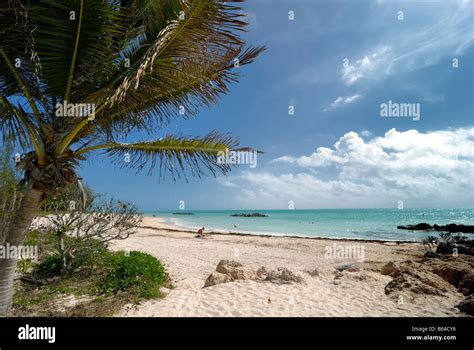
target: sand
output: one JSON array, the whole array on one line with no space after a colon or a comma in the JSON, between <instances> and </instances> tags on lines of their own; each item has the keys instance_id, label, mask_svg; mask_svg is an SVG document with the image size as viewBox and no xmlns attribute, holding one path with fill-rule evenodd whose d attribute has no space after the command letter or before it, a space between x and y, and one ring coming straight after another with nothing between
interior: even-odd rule
<instances>
[{"instance_id":1,"label":"sand","mask_svg":"<svg viewBox=\"0 0 474 350\"><path fill-rule=\"evenodd\" d=\"M412 300L398 301L385 295L384 288L392 278L381 274L379 269L389 261L417 260L423 255L424 249L421 243L406 243L354 241L345 241L325 239L309 239L289 237L266 237L215 233L203 239L195 238L195 234L176 227L163 224L162 219L146 217L136 234L123 241L114 243L113 249L124 249L144 251L160 259L166 266L174 285L165 298L145 301L138 305L129 305L116 316L143 316L170 317L181 316L306 316L337 317L420 316L463 316L454 306L463 299L461 293L450 293L445 296L434 296L418 295ZM279 284L270 282L236 281L203 288L206 279L215 269L221 259L235 260L245 265L270 268L284 267L304 277L306 284ZM335 267L344 263L354 263L354 260L327 258L326 247L334 245L364 246L364 258L361 271L342 273L342 277L335 279ZM319 269L319 276L312 276L307 272Z\"/></svg>"}]
</instances>

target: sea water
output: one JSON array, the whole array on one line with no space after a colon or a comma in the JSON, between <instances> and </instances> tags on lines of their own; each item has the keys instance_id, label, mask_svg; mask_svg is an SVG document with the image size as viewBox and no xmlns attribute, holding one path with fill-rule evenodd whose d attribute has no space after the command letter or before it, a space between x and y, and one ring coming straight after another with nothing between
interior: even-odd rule
<instances>
[{"instance_id":1,"label":"sea water","mask_svg":"<svg viewBox=\"0 0 474 350\"><path fill-rule=\"evenodd\" d=\"M207 211L187 211L190 215L175 215L171 212L148 212L144 215L157 217L165 219L167 223L194 230L200 227L205 227L209 231L278 235L358 239L368 240L407 241L420 241L430 235L437 236L435 232L399 230L396 226L414 224L423 222L441 225L452 223L470 225L474 225L474 208L466 209L398 209L328 209L306 210L229 210ZM231 214L251 213L255 212L267 215L269 217L232 217Z\"/></svg>"}]
</instances>

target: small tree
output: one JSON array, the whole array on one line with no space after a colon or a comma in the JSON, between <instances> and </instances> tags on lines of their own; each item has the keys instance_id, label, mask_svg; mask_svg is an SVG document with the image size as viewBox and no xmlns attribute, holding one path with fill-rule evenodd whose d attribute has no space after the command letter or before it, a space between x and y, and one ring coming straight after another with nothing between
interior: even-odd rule
<instances>
[{"instance_id":1,"label":"small tree","mask_svg":"<svg viewBox=\"0 0 474 350\"><path fill-rule=\"evenodd\" d=\"M0 135L4 143L11 139L25 155L17 167L23 171L21 187L24 192L21 204L6 232L4 242L13 245L20 246L44 198L69 184L77 182L79 164L98 152L120 165L137 169L158 168L161 176L199 176L205 173L228 173L233 165L219 162L219 155L230 150L240 150L238 139L214 131L199 137L187 137L180 134L166 134L163 128L176 118L191 118L203 108L217 103L220 97L228 92L231 84L239 80L241 67L254 61L265 48L247 46L242 36L247 24L242 10L230 1L212 0L161 0L125 1L79 0L32 1L11 0L0 2ZM0 315L6 314L11 307L16 259L0 259ZM132 132L141 136L148 132L148 138L129 142Z\"/></svg>"},{"instance_id":2,"label":"small tree","mask_svg":"<svg viewBox=\"0 0 474 350\"><path fill-rule=\"evenodd\" d=\"M96 197L93 191L90 187L82 185L82 182L79 181L68 185L59 191L46 197L42 204L41 209L44 213L50 213L67 212L71 210L82 209L88 208L92 206Z\"/></svg>"},{"instance_id":3,"label":"small tree","mask_svg":"<svg viewBox=\"0 0 474 350\"><path fill-rule=\"evenodd\" d=\"M99 259L112 240L120 240L125 239L136 232L136 229L142 221L142 217L138 212L134 205L124 202L112 199L105 200L91 206L85 210L70 210L68 213L49 215L45 224L42 225L44 229L53 233L57 239L56 252L60 261L60 271L63 276L71 274L76 268L88 263L92 264Z\"/></svg>"}]
</instances>

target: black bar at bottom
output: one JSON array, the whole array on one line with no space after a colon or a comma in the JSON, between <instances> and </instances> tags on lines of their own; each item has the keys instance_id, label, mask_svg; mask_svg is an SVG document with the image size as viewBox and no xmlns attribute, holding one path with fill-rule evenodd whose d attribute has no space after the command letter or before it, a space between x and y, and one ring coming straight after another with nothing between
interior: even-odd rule
<instances>
[{"instance_id":1,"label":"black bar at bottom","mask_svg":"<svg viewBox=\"0 0 474 350\"><path fill-rule=\"evenodd\" d=\"M344 344L349 345L358 343L363 346L380 344L380 348L398 344L404 348L417 348L474 349L474 318L465 318L0 318L0 350L49 348L86 347L99 342L120 347L128 347L132 344L151 343L160 344L160 338L173 336L177 342L189 336L231 337L235 338L252 336L265 337L275 340L285 336L289 336L303 339L310 337L336 348ZM54 343L52 337L52 329L43 327L54 327ZM30 339L42 336L43 339Z\"/></svg>"}]
</instances>

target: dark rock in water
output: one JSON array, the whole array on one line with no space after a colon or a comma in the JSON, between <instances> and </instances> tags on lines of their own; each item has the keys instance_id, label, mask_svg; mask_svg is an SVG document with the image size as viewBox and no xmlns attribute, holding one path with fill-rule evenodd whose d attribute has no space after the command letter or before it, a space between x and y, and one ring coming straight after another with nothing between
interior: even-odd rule
<instances>
[{"instance_id":1,"label":"dark rock in water","mask_svg":"<svg viewBox=\"0 0 474 350\"><path fill-rule=\"evenodd\" d=\"M397 226L397 229L410 230L431 230L432 228L432 226L430 224L426 223L418 223L420 224L413 225L401 226Z\"/></svg>"},{"instance_id":2,"label":"dark rock in water","mask_svg":"<svg viewBox=\"0 0 474 350\"><path fill-rule=\"evenodd\" d=\"M474 225L470 225L454 224L454 223L446 225L438 225L436 224L432 226L427 223L420 223L413 225L397 226L397 229L408 230L421 230L425 231L430 230L442 232L459 233L474 233Z\"/></svg>"},{"instance_id":3,"label":"dark rock in water","mask_svg":"<svg viewBox=\"0 0 474 350\"><path fill-rule=\"evenodd\" d=\"M426 253L425 251L424 257L427 258L440 258L441 256L441 255L432 251L427 251Z\"/></svg>"},{"instance_id":4,"label":"dark rock in water","mask_svg":"<svg viewBox=\"0 0 474 350\"><path fill-rule=\"evenodd\" d=\"M474 225L460 225L456 224L452 223L454 224L443 225L445 226L439 226L438 231L454 232L467 233L474 233Z\"/></svg>"},{"instance_id":5,"label":"dark rock in water","mask_svg":"<svg viewBox=\"0 0 474 350\"><path fill-rule=\"evenodd\" d=\"M433 227L429 224L427 223L420 223L413 226L416 226L412 229L417 230L428 230L432 228Z\"/></svg>"},{"instance_id":6,"label":"dark rock in water","mask_svg":"<svg viewBox=\"0 0 474 350\"><path fill-rule=\"evenodd\" d=\"M459 283L458 287L459 293L460 291L463 295L467 296L472 294L474 290L474 273L469 273L464 276Z\"/></svg>"},{"instance_id":7,"label":"dark rock in water","mask_svg":"<svg viewBox=\"0 0 474 350\"><path fill-rule=\"evenodd\" d=\"M459 309L461 311L474 316L474 295L471 295L463 301L456 305Z\"/></svg>"},{"instance_id":8,"label":"dark rock in water","mask_svg":"<svg viewBox=\"0 0 474 350\"><path fill-rule=\"evenodd\" d=\"M267 217L269 216L264 214L258 213L238 213L230 215L233 217Z\"/></svg>"},{"instance_id":9,"label":"dark rock in water","mask_svg":"<svg viewBox=\"0 0 474 350\"><path fill-rule=\"evenodd\" d=\"M175 212L177 213L172 213L172 215L194 215L194 213L190 212Z\"/></svg>"}]
</instances>

